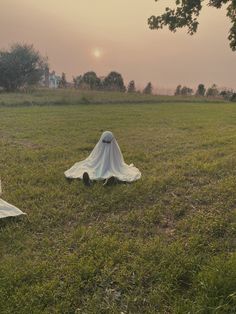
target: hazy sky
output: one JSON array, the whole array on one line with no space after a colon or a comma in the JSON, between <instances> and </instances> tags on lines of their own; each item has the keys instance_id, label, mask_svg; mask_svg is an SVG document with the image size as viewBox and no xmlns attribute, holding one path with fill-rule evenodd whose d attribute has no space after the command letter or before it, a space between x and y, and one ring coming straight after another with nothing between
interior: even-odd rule
<instances>
[{"instance_id":1,"label":"hazy sky","mask_svg":"<svg viewBox=\"0 0 236 314\"><path fill-rule=\"evenodd\" d=\"M149 80L160 89L167 88L174 88L178 83L194 87L201 82L207 85L214 83L220 86L225 86L236 88L236 53L230 50L227 36L230 25L225 13L225 9L219 10L205 7L202 11L198 33L190 37L184 29L174 34L166 30L152 31L148 28L147 19L150 15L161 13L166 5L174 4L174 0L160 0L156 2L152 0L17 0L0 0L0 48L7 48L11 43L18 42L32 43L44 55L48 56L51 68L60 74L63 70L69 78L81 74L89 70L95 70L99 76L107 75L109 71L114 70L121 72L126 82L133 78L140 87Z\"/></svg>"}]
</instances>

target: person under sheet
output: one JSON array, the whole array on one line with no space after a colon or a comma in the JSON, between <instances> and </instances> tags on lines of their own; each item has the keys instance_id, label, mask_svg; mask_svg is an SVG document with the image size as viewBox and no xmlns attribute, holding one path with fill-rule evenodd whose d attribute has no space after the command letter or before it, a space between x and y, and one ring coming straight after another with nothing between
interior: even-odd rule
<instances>
[{"instance_id":1,"label":"person under sheet","mask_svg":"<svg viewBox=\"0 0 236 314\"><path fill-rule=\"evenodd\" d=\"M21 210L14 206L1 199L0 200L0 218L13 217L13 216L26 215Z\"/></svg>"},{"instance_id":2,"label":"person under sheet","mask_svg":"<svg viewBox=\"0 0 236 314\"><path fill-rule=\"evenodd\" d=\"M113 183L116 180L127 182L132 182L137 180L141 178L141 172L133 164L127 165L124 161L120 148L112 132L106 131L102 134L100 139L90 154L85 160L75 163L71 168L64 173L67 178L71 179L76 178L83 179L85 185L90 185L92 180L105 180L105 184Z\"/></svg>"},{"instance_id":3,"label":"person under sheet","mask_svg":"<svg viewBox=\"0 0 236 314\"><path fill-rule=\"evenodd\" d=\"M21 210L14 206L8 203L0 198L0 218L3 218L16 216L24 214ZM0 179L0 195L2 194L1 181Z\"/></svg>"}]
</instances>

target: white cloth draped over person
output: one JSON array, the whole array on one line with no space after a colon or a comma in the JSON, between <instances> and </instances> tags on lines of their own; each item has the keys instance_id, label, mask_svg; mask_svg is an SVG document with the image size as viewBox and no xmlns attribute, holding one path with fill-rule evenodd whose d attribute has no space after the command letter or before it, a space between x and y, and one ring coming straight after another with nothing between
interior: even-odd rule
<instances>
[{"instance_id":1,"label":"white cloth draped over person","mask_svg":"<svg viewBox=\"0 0 236 314\"><path fill-rule=\"evenodd\" d=\"M75 163L71 168L64 173L66 177L72 179L78 178L83 179L83 174L87 172L91 180L101 180L108 179L114 177L120 181L127 182L132 182L137 180L141 178L141 172L133 164L127 165L124 161L120 148L112 132L106 131L102 134L100 139L90 154L85 160Z\"/></svg>"},{"instance_id":2,"label":"white cloth draped over person","mask_svg":"<svg viewBox=\"0 0 236 314\"><path fill-rule=\"evenodd\" d=\"M24 214L21 210L14 206L1 199L0 200L0 218L3 218L16 216ZM0 194L2 194L1 181L0 179Z\"/></svg>"}]
</instances>

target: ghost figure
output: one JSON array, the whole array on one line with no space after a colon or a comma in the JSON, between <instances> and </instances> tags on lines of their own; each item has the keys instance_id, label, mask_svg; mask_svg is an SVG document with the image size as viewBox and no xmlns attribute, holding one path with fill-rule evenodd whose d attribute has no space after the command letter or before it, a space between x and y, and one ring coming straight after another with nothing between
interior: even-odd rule
<instances>
[{"instance_id":1,"label":"ghost figure","mask_svg":"<svg viewBox=\"0 0 236 314\"><path fill-rule=\"evenodd\" d=\"M8 203L0 198L0 218L3 218L16 216L24 214L21 210L14 206ZM0 195L2 194L2 190L1 181L0 179Z\"/></svg>"},{"instance_id":2,"label":"ghost figure","mask_svg":"<svg viewBox=\"0 0 236 314\"><path fill-rule=\"evenodd\" d=\"M87 173L89 180L105 180L111 178L115 178L121 181L128 182L132 182L137 180L141 178L141 173L133 164L127 165L124 161L121 151L117 142L112 132L106 130L102 135L100 139L90 154L85 160L75 163L70 169L65 172L65 176L70 179L75 178L85 179Z\"/></svg>"},{"instance_id":3,"label":"ghost figure","mask_svg":"<svg viewBox=\"0 0 236 314\"><path fill-rule=\"evenodd\" d=\"M26 214L21 211L21 210L14 206L1 199L0 200L0 218L10 217L22 215Z\"/></svg>"}]
</instances>

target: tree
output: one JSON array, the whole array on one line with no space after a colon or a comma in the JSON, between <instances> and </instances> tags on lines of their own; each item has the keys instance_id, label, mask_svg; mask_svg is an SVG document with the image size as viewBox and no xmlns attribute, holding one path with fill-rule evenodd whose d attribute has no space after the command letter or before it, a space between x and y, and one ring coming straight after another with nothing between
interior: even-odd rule
<instances>
[{"instance_id":1,"label":"tree","mask_svg":"<svg viewBox=\"0 0 236 314\"><path fill-rule=\"evenodd\" d=\"M176 96L181 95L181 90L182 86L180 85L179 84L176 88L175 93Z\"/></svg>"},{"instance_id":2,"label":"tree","mask_svg":"<svg viewBox=\"0 0 236 314\"><path fill-rule=\"evenodd\" d=\"M168 7L166 8L164 13L158 16L152 15L148 20L148 22L150 29L161 29L167 25L170 31L175 32L178 28L187 27L189 35L193 35L196 32L199 24L198 19L200 12L202 8L202 4L203 0L175 0L176 8L172 9ZM231 50L236 50L236 0L208 0L208 5L215 8L220 9L224 4L228 4L227 9L227 17L229 18L232 25L229 31L228 40L229 38Z\"/></svg>"},{"instance_id":3,"label":"tree","mask_svg":"<svg viewBox=\"0 0 236 314\"><path fill-rule=\"evenodd\" d=\"M103 83L103 88L106 90L114 91L118 91L125 92L126 90L122 76L120 73L113 71L112 71L104 78Z\"/></svg>"},{"instance_id":4,"label":"tree","mask_svg":"<svg viewBox=\"0 0 236 314\"><path fill-rule=\"evenodd\" d=\"M127 91L128 93L132 93L136 92L136 89L134 80L131 80L128 85Z\"/></svg>"},{"instance_id":5,"label":"tree","mask_svg":"<svg viewBox=\"0 0 236 314\"><path fill-rule=\"evenodd\" d=\"M66 74L63 72L61 78L59 85L60 88L66 88L67 86Z\"/></svg>"},{"instance_id":6,"label":"tree","mask_svg":"<svg viewBox=\"0 0 236 314\"><path fill-rule=\"evenodd\" d=\"M208 88L207 93L206 91L206 96L209 97L215 97L219 95L219 92L217 87L216 84L213 84L212 87Z\"/></svg>"},{"instance_id":7,"label":"tree","mask_svg":"<svg viewBox=\"0 0 236 314\"><path fill-rule=\"evenodd\" d=\"M227 100L231 100L232 97L234 93L235 92L231 89L224 89L218 94L221 96L225 99Z\"/></svg>"},{"instance_id":8,"label":"tree","mask_svg":"<svg viewBox=\"0 0 236 314\"><path fill-rule=\"evenodd\" d=\"M230 99L231 101L236 102L236 93L233 93L233 94Z\"/></svg>"},{"instance_id":9,"label":"tree","mask_svg":"<svg viewBox=\"0 0 236 314\"><path fill-rule=\"evenodd\" d=\"M41 56L38 51L34 49L33 45L29 45L16 43L11 46L9 50L4 50L0 51L0 86L8 91L14 91L20 88L29 86L37 84L41 80L46 68L48 67L46 59Z\"/></svg>"},{"instance_id":10,"label":"tree","mask_svg":"<svg viewBox=\"0 0 236 314\"><path fill-rule=\"evenodd\" d=\"M152 86L151 82L148 82L148 83L144 89L143 92L143 94L152 94L153 87Z\"/></svg>"},{"instance_id":11,"label":"tree","mask_svg":"<svg viewBox=\"0 0 236 314\"><path fill-rule=\"evenodd\" d=\"M96 90L100 89L101 85L101 81L99 77L97 77L96 73L92 71L89 71L84 74L81 80L80 85L82 85L86 86L90 89L92 90Z\"/></svg>"},{"instance_id":12,"label":"tree","mask_svg":"<svg viewBox=\"0 0 236 314\"><path fill-rule=\"evenodd\" d=\"M80 75L76 77L73 77L73 80L74 88L79 88L80 84L82 80L82 76Z\"/></svg>"},{"instance_id":13,"label":"tree","mask_svg":"<svg viewBox=\"0 0 236 314\"><path fill-rule=\"evenodd\" d=\"M188 87L184 86L185 87L182 87L181 91L181 95L185 96L192 95L193 91L194 90Z\"/></svg>"},{"instance_id":14,"label":"tree","mask_svg":"<svg viewBox=\"0 0 236 314\"><path fill-rule=\"evenodd\" d=\"M101 79L98 77L97 76L95 72L91 71L84 73L84 75L80 75L76 77L73 78L74 87L77 88L84 89L99 90L101 87Z\"/></svg>"},{"instance_id":15,"label":"tree","mask_svg":"<svg viewBox=\"0 0 236 314\"><path fill-rule=\"evenodd\" d=\"M206 91L204 84L199 84L196 92L196 96L204 96Z\"/></svg>"}]
</instances>

